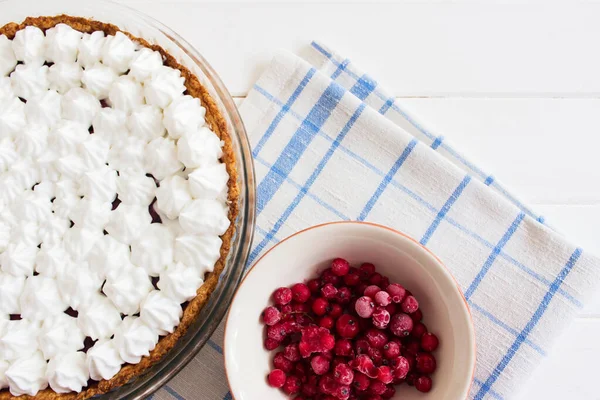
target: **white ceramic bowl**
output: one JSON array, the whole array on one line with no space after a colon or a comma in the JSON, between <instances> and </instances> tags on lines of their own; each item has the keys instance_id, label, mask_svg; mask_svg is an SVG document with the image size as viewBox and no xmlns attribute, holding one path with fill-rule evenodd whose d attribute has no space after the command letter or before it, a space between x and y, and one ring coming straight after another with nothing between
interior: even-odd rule
<instances>
[{"instance_id":1,"label":"white ceramic bowl","mask_svg":"<svg viewBox=\"0 0 600 400\"><path fill-rule=\"evenodd\" d=\"M273 353L263 349L264 327L260 320L261 311L270 303L270 296L276 288L308 280L327 267L333 258L340 257L347 259L353 266L365 262L372 262L380 273L389 277L391 281L401 283L417 297L424 315L424 322L432 333L436 333L440 339L440 347L434 353L438 362L437 370L432 377L434 382L433 388L427 395L405 385L398 386L394 399L411 400L419 399L456 400L466 399L471 384L475 363L475 339L473 326L468 307L461 292L452 276L438 258L410 237L387 227L368 223L342 222L321 225L302 231L279 243L256 262L238 289L228 315L225 336L225 359L227 376L233 397L237 400L282 399L287 398L282 392L269 386L266 381Z\"/></svg>"}]
</instances>

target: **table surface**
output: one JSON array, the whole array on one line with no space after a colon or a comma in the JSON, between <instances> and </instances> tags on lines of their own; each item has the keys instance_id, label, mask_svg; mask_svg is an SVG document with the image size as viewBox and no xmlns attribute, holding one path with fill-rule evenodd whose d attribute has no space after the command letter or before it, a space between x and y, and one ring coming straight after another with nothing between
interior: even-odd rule
<instances>
[{"instance_id":1,"label":"table surface","mask_svg":"<svg viewBox=\"0 0 600 400\"><path fill-rule=\"evenodd\" d=\"M597 251L600 234L600 174L596 148L600 143L600 56L596 40L600 34L600 2L575 2L570 0L509 2L493 0L443 1L395 1L373 4L367 1L332 1L326 4L311 0L266 2L249 0L234 2L135 0L119 0L152 16L175 29L202 53L219 73L232 94L241 101L278 48L299 52L312 40L317 39L349 57L397 95L402 106L435 132L442 134L478 164L493 173L524 200L542 213L550 224L589 251ZM600 399L595 373L600 350L600 295L598 301L588 305L535 374L519 399Z\"/></svg>"}]
</instances>

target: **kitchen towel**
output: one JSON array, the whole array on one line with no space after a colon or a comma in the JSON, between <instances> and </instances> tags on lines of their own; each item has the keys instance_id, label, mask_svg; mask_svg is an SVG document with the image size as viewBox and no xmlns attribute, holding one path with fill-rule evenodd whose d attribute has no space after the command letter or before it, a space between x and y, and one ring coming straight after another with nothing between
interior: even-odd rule
<instances>
[{"instance_id":1,"label":"kitchen towel","mask_svg":"<svg viewBox=\"0 0 600 400\"><path fill-rule=\"evenodd\" d=\"M319 43L312 43L310 54L303 59L288 52L279 52L242 104L241 111L252 145L257 178L257 225L249 266L273 245L293 233L313 225L334 220L366 220L387 225L407 233L438 255L456 277L471 308L477 336L477 364L470 399L511 399L548 351L554 339L578 312L599 281L600 261L545 225L543 219L519 201L491 176L472 164L442 137L431 133L410 118L384 88L348 60ZM187 368L157 394L155 398L200 399L231 399L222 366L222 330L221 326L209 343Z\"/></svg>"}]
</instances>

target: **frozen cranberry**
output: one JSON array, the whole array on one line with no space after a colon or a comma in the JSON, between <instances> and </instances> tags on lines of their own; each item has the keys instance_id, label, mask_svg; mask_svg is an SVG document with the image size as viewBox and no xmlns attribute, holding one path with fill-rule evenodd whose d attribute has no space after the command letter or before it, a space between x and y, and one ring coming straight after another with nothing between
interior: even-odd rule
<instances>
[{"instance_id":1,"label":"frozen cranberry","mask_svg":"<svg viewBox=\"0 0 600 400\"><path fill-rule=\"evenodd\" d=\"M386 306L391 303L391 297L387 292L382 290L376 293L373 299L377 305L385 307Z\"/></svg>"},{"instance_id":2,"label":"frozen cranberry","mask_svg":"<svg viewBox=\"0 0 600 400\"><path fill-rule=\"evenodd\" d=\"M300 392L301 386L301 382L299 378L294 376L289 376L286 380L285 384L283 385L282 389L286 394L291 395L295 394Z\"/></svg>"},{"instance_id":3,"label":"frozen cranberry","mask_svg":"<svg viewBox=\"0 0 600 400\"><path fill-rule=\"evenodd\" d=\"M359 355L353 360L349 364L349 366L373 379L377 378L377 369L374 364L372 359L368 355L363 354Z\"/></svg>"},{"instance_id":4,"label":"frozen cranberry","mask_svg":"<svg viewBox=\"0 0 600 400\"><path fill-rule=\"evenodd\" d=\"M432 354L428 353L418 353L416 356L416 370L421 373L426 374L432 374L436 369L436 362L435 358Z\"/></svg>"},{"instance_id":5,"label":"frozen cranberry","mask_svg":"<svg viewBox=\"0 0 600 400\"><path fill-rule=\"evenodd\" d=\"M288 374L292 371L294 366L292 362L286 358L285 357L283 352L279 352L274 356L273 363L274 367L283 371Z\"/></svg>"},{"instance_id":6,"label":"frozen cranberry","mask_svg":"<svg viewBox=\"0 0 600 400\"><path fill-rule=\"evenodd\" d=\"M383 394L387 388L385 384L383 382L376 380L372 381L371 382L368 391L370 394L379 395Z\"/></svg>"},{"instance_id":7,"label":"frozen cranberry","mask_svg":"<svg viewBox=\"0 0 600 400\"><path fill-rule=\"evenodd\" d=\"M406 354L410 354L415 355L421 350L420 346L420 342L417 340L412 340L408 342L406 342L404 347L403 349Z\"/></svg>"},{"instance_id":8,"label":"frozen cranberry","mask_svg":"<svg viewBox=\"0 0 600 400\"><path fill-rule=\"evenodd\" d=\"M395 388L393 387L394 386L388 385L385 392L381 394L382 399L388 400L393 398L396 392Z\"/></svg>"},{"instance_id":9,"label":"frozen cranberry","mask_svg":"<svg viewBox=\"0 0 600 400\"><path fill-rule=\"evenodd\" d=\"M319 391L323 394L333 394L335 391L338 385L333 378L332 375L328 374L329 375L322 376L319 381L318 385Z\"/></svg>"},{"instance_id":10,"label":"frozen cranberry","mask_svg":"<svg viewBox=\"0 0 600 400\"><path fill-rule=\"evenodd\" d=\"M437 349L439 345L439 341L436 335L435 335L431 333L425 333L421 338L421 345L422 349L428 352L432 352L436 350Z\"/></svg>"},{"instance_id":11,"label":"frozen cranberry","mask_svg":"<svg viewBox=\"0 0 600 400\"><path fill-rule=\"evenodd\" d=\"M371 381L369 377L364 374L360 372L356 372L354 375L354 379L352 384L354 388L358 391L365 391L369 387L370 381Z\"/></svg>"},{"instance_id":12,"label":"frozen cranberry","mask_svg":"<svg viewBox=\"0 0 600 400\"><path fill-rule=\"evenodd\" d=\"M390 295L394 303L401 303L405 296L406 292L405 288L399 284L395 283L391 283L386 289L386 290Z\"/></svg>"},{"instance_id":13,"label":"frozen cranberry","mask_svg":"<svg viewBox=\"0 0 600 400\"><path fill-rule=\"evenodd\" d=\"M291 305L292 311L298 313L308 313L310 310L310 306L306 303L299 303L294 301Z\"/></svg>"},{"instance_id":14,"label":"frozen cranberry","mask_svg":"<svg viewBox=\"0 0 600 400\"><path fill-rule=\"evenodd\" d=\"M291 289L285 287L281 287L276 290L273 294L273 299L275 303L276 304L281 305L285 305L291 302L292 300L292 293Z\"/></svg>"},{"instance_id":15,"label":"frozen cranberry","mask_svg":"<svg viewBox=\"0 0 600 400\"><path fill-rule=\"evenodd\" d=\"M414 385L417 390L421 392L426 393L430 391L432 387L432 380L430 377L426 376L420 376L414 381Z\"/></svg>"},{"instance_id":16,"label":"frozen cranberry","mask_svg":"<svg viewBox=\"0 0 600 400\"><path fill-rule=\"evenodd\" d=\"M294 397L294 399L292 400L306 400L305 397L304 397L301 395Z\"/></svg>"},{"instance_id":17,"label":"frozen cranberry","mask_svg":"<svg viewBox=\"0 0 600 400\"><path fill-rule=\"evenodd\" d=\"M370 346L369 342L365 339L360 339L355 342L355 346L356 354L360 355L361 354L367 354L370 347Z\"/></svg>"},{"instance_id":18,"label":"frozen cranberry","mask_svg":"<svg viewBox=\"0 0 600 400\"><path fill-rule=\"evenodd\" d=\"M312 358L310 363L313 371L318 375L323 375L327 373L329 369L330 365L330 361L328 359L321 355L317 355L313 357Z\"/></svg>"},{"instance_id":19,"label":"frozen cranberry","mask_svg":"<svg viewBox=\"0 0 600 400\"><path fill-rule=\"evenodd\" d=\"M352 342L348 339L338 339L335 345L334 352L334 353L339 356L343 356L348 357L353 355L354 351L353 347L352 346Z\"/></svg>"},{"instance_id":20,"label":"frozen cranberry","mask_svg":"<svg viewBox=\"0 0 600 400\"><path fill-rule=\"evenodd\" d=\"M306 368L305 364L301 363L302 362L297 362L294 367L294 369L293 374L301 378L301 379L306 377L307 371L306 373ZM303 382L307 381L309 379L303 379Z\"/></svg>"},{"instance_id":21,"label":"frozen cranberry","mask_svg":"<svg viewBox=\"0 0 600 400\"><path fill-rule=\"evenodd\" d=\"M390 359L396 358L396 357L400 356L400 347L397 343L393 342L390 341L385 344L382 349L383 354L385 358Z\"/></svg>"},{"instance_id":22,"label":"frozen cranberry","mask_svg":"<svg viewBox=\"0 0 600 400\"><path fill-rule=\"evenodd\" d=\"M376 294L380 291L381 291L380 287L376 285L370 285L365 289L364 294L364 295L370 297L372 300Z\"/></svg>"},{"instance_id":23,"label":"frozen cranberry","mask_svg":"<svg viewBox=\"0 0 600 400\"><path fill-rule=\"evenodd\" d=\"M275 349L280 346L280 342L277 341L270 338L267 338L264 342L264 348L270 351Z\"/></svg>"},{"instance_id":24,"label":"frozen cranberry","mask_svg":"<svg viewBox=\"0 0 600 400\"><path fill-rule=\"evenodd\" d=\"M355 304L355 310L358 315L362 318L370 318L375 310L375 306L373 302L371 297L365 296L361 296L363 297L358 298Z\"/></svg>"},{"instance_id":25,"label":"frozen cranberry","mask_svg":"<svg viewBox=\"0 0 600 400\"><path fill-rule=\"evenodd\" d=\"M284 305L278 305L278 307L279 309L282 314L290 314L288 313L292 312L292 308L291 304L288 304Z\"/></svg>"},{"instance_id":26,"label":"frozen cranberry","mask_svg":"<svg viewBox=\"0 0 600 400\"><path fill-rule=\"evenodd\" d=\"M377 366L378 366L382 365L383 361L383 357L382 352L378 349L371 347L368 348L367 354L373 361L373 363Z\"/></svg>"},{"instance_id":27,"label":"frozen cranberry","mask_svg":"<svg viewBox=\"0 0 600 400\"><path fill-rule=\"evenodd\" d=\"M325 315L327 313L329 304L326 299L320 297L316 299L315 299L313 303L312 304L312 310L316 315L321 316Z\"/></svg>"},{"instance_id":28,"label":"frozen cranberry","mask_svg":"<svg viewBox=\"0 0 600 400\"><path fill-rule=\"evenodd\" d=\"M420 340L422 336L427 333L427 329L425 325L420 322L416 322L418 323L414 323L412 333L411 331L411 336Z\"/></svg>"},{"instance_id":29,"label":"frozen cranberry","mask_svg":"<svg viewBox=\"0 0 600 400\"><path fill-rule=\"evenodd\" d=\"M313 295L314 294L318 294L320 289L320 283L318 279L312 279L307 282L307 286Z\"/></svg>"},{"instance_id":30,"label":"frozen cranberry","mask_svg":"<svg viewBox=\"0 0 600 400\"><path fill-rule=\"evenodd\" d=\"M274 325L267 327L267 338L271 339L275 341L280 342L285 338L288 333L284 325L284 323L278 323Z\"/></svg>"},{"instance_id":31,"label":"frozen cranberry","mask_svg":"<svg viewBox=\"0 0 600 400\"><path fill-rule=\"evenodd\" d=\"M383 276L380 274L376 272L374 274L373 273L369 279L369 282L370 284L379 286L383 280Z\"/></svg>"},{"instance_id":32,"label":"frozen cranberry","mask_svg":"<svg viewBox=\"0 0 600 400\"><path fill-rule=\"evenodd\" d=\"M364 295L364 292L368 286L367 284L361 282L356 286L354 287L355 293L356 295L360 296Z\"/></svg>"},{"instance_id":33,"label":"frozen cranberry","mask_svg":"<svg viewBox=\"0 0 600 400\"><path fill-rule=\"evenodd\" d=\"M412 371L408 373L405 379L405 382L410 386L414 386L415 382L419 376L414 372Z\"/></svg>"},{"instance_id":34,"label":"frozen cranberry","mask_svg":"<svg viewBox=\"0 0 600 400\"><path fill-rule=\"evenodd\" d=\"M298 344L290 344L284 348L284 357L290 361L295 362L299 361L301 360L301 356L298 348Z\"/></svg>"},{"instance_id":35,"label":"frozen cranberry","mask_svg":"<svg viewBox=\"0 0 600 400\"><path fill-rule=\"evenodd\" d=\"M338 291L336 298L337 301L341 304L346 304L350 302L351 296L351 291L349 288L345 287L341 287Z\"/></svg>"},{"instance_id":36,"label":"frozen cranberry","mask_svg":"<svg viewBox=\"0 0 600 400\"><path fill-rule=\"evenodd\" d=\"M396 314L397 308L396 304L392 302L393 303L389 303L385 308L390 314L391 315L392 315Z\"/></svg>"},{"instance_id":37,"label":"frozen cranberry","mask_svg":"<svg viewBox=\"0 0 600 400\"><path fill-rule=\"evenodd\" d=\"M378 349L382 348L388 342L388 338L386 334L382 331L377 329L371 329L366 332L365 336L371 347Z\"/></svg>"},{"instance_id":38,"label":"frozen cranberry","mask_svg":"<svg viewBox=\"0 0 600 400\"><path fill-rule=\"evenodd\" d=\"M336 275L332 272L331 268L329 268L322 272L321 278L324 284L330 283L335 286L338 286L342 278Z\"/></svg>"},{"instance_id":39,"label":"frozen cranberry","mask_svg":"<svg viewBox=\"0 0 600 400\"><path fill-rule=\"evenodd\" d=\"M394 375L396 379L404 379L407 375L410 369L410 365L409 360L404 357L400 356L395 359Z\"/></svg>"},{"instance_id":40,"label":"frozen cranberry","mask_svg":"<svg viewBox=\"0 0 600 400\"><path fill-rule=\"evenodd\" d=\"M411 314L410 315L414 322L418 322L422 321L423 317L422 311L419 308L418 310Z\"/></svg>"},{"instance_id":41,"label":"frozen cranberry","mask_svg":"<svg viewBox=\"0 0 600 400\"><path fill-rule=\"evenodd\" d=\"M359 274L361 277L361 279L365 280L371 277L371 275L375 273L375 267L373 264L369 263L363 263L359 268Z\"/></svg>"},{"instance_id":42,"label":"frozen cranberry","mask_svg":"<svg viewBox=\"0 0 600 400\"><path fill-rule=\"evenodd\" d=\"M309 299L311 295L311 291L309 287L305 284L303 283L296 283L296 284L292 286L291 290L292 292L292 296L293 300L300 303L304 303L309 300Z\"/></svg>"},{"instance_id":43,"label":"frozen cranberry","mask_svg":"<svg viewBox=\"0 0 600 400\"><path fill-rule=\"evenodd\" d=\"M328 314L331 318L336 319L343 314L343 310L342 306L336 303L334 303L330 305L329 313Z\"/></svg>"},{"instance_id":44,"label":"frozen cranberry","mask_svg":"<svg viewBox=\"0 0 600 400\"><path fill-rule=\"evenodd\" d=\"M324 335L321 339L320 341L323 348L327 351L333 350L335 346L335 339L333 335Z\"/></svg>"},{"instance_id":45,"label":"frozen cranberry","mask_svg":"<svg viewBox=\"0 0 600 400\"><path fill-rule=\"evenodd\" d=\"M360 280L360 276L356 273L352 273L352 272L344 276L343 280L345 285L353 287L359 284Z\"/></svg>"},{"instance_id":46,"label":"frozen cranberry","mask_svg":"<svg viewBox=\"0 0 600 400\"><path fill-rule=\"evenodd\" d=\"M306 326L314 322L307 314L303 313L304 314L296 314L295 316L295 320L298 325L302 326Z\"/></svg>"},{"instance_id":47,"label":"frozen cranberry","mask_svg":"<svg viewBox=\"0 0 600 400\"><path fill-rule=\"evenodd\" d=\"M303 358L307 358L313 353L324 352L333 349L335 345L335 339L327 329L313 326L309 326L302 329L302 331L300 342L298 346L300 353Z\"/></svg>"},{"instance_id":48,"label":"frozen cranberry","mask_svg":"<svg viewBox=\"0 0 600 400\"><path fill-rule=\"evenodd\" d=\"M316 375L313 375L309 377L306 383L302 385L302 389L301 390L302 394L309 398L316 396L318 393L318 389L317 385L318 383L318 379Z\"/></svg>"},{"instance_id":49,"label":"frozen cranberry","mask_svg":"<svg viewBox=\"0 0 600 400\"><path fill-rule=\"evenodd\" d=\"M319 321L319 326L320 326L329 330L330 330L333 328L334 324L334 319L329 316L323 316Z\"/></svg>"},{"instance_id":50,"label":"frozen cranberry","mask_svg":"<svg viewBox=\"0 0 600 400\"><path fill-rule=\"evenodd\" d=\"M400 337L409 335L413 328L413 322L411 318L407 314L399 313L394 315L391 319L390 324L390 329L393 334Z\"/></svg>"},{"instance_id":51,"label":"frozen cranberry","mask_svg":"<svg viewBox=\"0 0 600 400\"><path fill-rule=\"evenodd\" d=\"M351 339L355 337L359 332L360 328L356 317L352 316L348 314L344 314L337 319L336 326L336 330L339 335L343 338Z\"/></svg>"},{"instance_id":52,"label":"frozen cranberry","mask_svg":"<svg viewBox=\"0 0 600 400\"><path fill-rule=\"evenodd\" d=\"M408 296L406 297L405 297L401 304L402 310L403 311L408 314L414 313L419 308L419 304L415 297L413 296Z\"/></svg>"},{"instance_id":53,"label":"frozen cranberry","mask_svg":"<svg viewBox=\"0 0 600 400\"><path fill-rule=\"evenodd\" d=\"M388 384L392 382L394 378L394 376L393 372L391 368L387 366L382 366L378 367L378 374L377 379L385 384Z\"/></svg>"},{"instance_id":54,"label":"frozen cranberry","mask_svg":"<svg viewBox=\"0 0 600 400\"><path fill-rule=\"evenodd\" d=\"M340 400L345 400L349 399L351 392L350 387L346 385L338 385L334 393L335 398L339 399Z\"/></svg>"},{"instance_id":55,"label":"frozen cranberry","mask_svg":"<svg viewBox=\"0 0 600 400\"><path fill-rule=\"evenodd\" d=\"M345 260L341 258L337 258L332 261L331 269L332 273L338 276L342 276L347 275L350 269L350 265L349 265L348 261Z\"/></svg>"},{"instance_id":56,"label":"frozen cranberry","mask_svg":"<svg viewBox=\"0 0 600 400\"><path fill-rule=\"evenodd\" d=\"M362 318L357 319L359 320L360 331L365 331L373 327L372 321L369 317L368 319Z\"/></svg>"},{"instance_id":57,"label":"frozen cranberry","mask_svg":"<svg viewBox=\"0 0 600 400\"><path fill-rule=\"evenodd\" d=\"M334 379L341 385L349 385L353 383L354 377L354 373L350 367L346 364L340 364L335 367L333 374Z\"/></svg>"},{"instance_id":58,"label":"frozen cranberry","mask_svg":"<svg viewBox=\"0 0 600 400\"><path fill-rule=\"evenodd\" d=\"M321 293L323 297L329 300L333 300L337 297L338 290L335 286L330 283L326 283L321 289Z\"/></svg>"},{"instance_id":59,"label":"frozen cranberry","mask_svg":"<svg viewBox=\"0 0 600 400\"><path fill-rule=\"evenodd\" d=\"M276 388L280 388L283 387L286 381L286 376L285 372L279 369L274 369L269 373L268 377L268 381L269 385Z\"/></svg>"},{"instance_id":60,"label":"frozen cranberry","mask_svg":"<svg viewBox=\"0 0 600 400\"><path fill-rule=\"evenodd\" d=\"M390 322L390 315L388 311L383 307L377 307L374 311L372 317L372 322L375 327L379 329L384 329L387 327Z\"/></svg>"},{"instance_id":61,"label":"frozen cranberry","mask_svg":"<svg viewBox=\"0 0 600 400\"><path fill-rule=\"evenodd\" d=\"M384 276L379 284L379 286L383 289L381 290L386 290L390 283L390 281L388 277Z\"/></svg>"},{"instance_id":62,"label":"frozen cranberry","mask_svg":"<svg viewBox=\"0 0 600 400\"><path fill-rule=\"evenodd\" d=\"M270 326L274 325L279 322L281 318L281 314L279 310L273 306L269 306L271 307L268 307L263 311L262 316L263 320L266 325Z\"/></svg>"}]
</instances>

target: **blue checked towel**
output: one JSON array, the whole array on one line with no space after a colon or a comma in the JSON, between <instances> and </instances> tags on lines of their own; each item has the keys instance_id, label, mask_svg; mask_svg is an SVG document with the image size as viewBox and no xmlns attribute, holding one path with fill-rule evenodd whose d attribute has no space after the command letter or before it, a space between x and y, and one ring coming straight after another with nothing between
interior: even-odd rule
<instances>
[{"instance_id":1,"label":"blue checked towel","mask_svg":"<svg viewBox=\"0 0 600 400\"><path fill-rule=\"evenodd\" d=\"M242 105L241 111L252 143L258 182L257 228L249 266L269 248L294 232L322 222L337 220L366 220L387 225L408 233L437 254L452 271L464 292L472 311L477 337L477 366L470 399L511 399L549 350L553 340L578 312L599 281L599 260L583 251L545 225L542 218L522 204L491 176L472 164L441 137L430 132L411 118L375 80L359 70L349 60L314 42L305 60L286 52L278 53ZM154 396L159 399L231 399L224 376L222 354L223 331L221 326L210 342L184 371Z\"/></svg>"}]
</instances>

